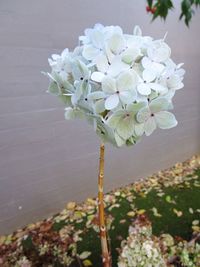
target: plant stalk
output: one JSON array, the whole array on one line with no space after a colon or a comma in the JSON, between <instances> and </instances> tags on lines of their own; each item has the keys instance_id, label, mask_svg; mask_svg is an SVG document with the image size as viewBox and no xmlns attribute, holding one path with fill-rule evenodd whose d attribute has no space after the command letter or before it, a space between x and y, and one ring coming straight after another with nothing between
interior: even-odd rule
<instances>
[{"instance_id":1,"label":"plant stalk","mask_svg":"<svg viewBox=\"0 0 200 267\"><path fill-rule=\"evenodd\" d=\"M100 146L100 154L99 165L98 184L98 203L99 219L99 223L100 237L101 241L102 257L103 267L111 267L111 256L109 252L108 240L106 226L105 220L104 201L103 187L104 183L104 153L105 147L103 143Z\"/></svg>"}]
</instances>

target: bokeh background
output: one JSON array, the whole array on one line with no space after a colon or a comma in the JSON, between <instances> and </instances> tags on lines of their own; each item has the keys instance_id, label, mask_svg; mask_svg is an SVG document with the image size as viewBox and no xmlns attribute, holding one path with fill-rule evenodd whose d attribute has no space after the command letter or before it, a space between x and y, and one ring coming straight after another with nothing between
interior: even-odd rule
<instances>
[{"instance_id":1,"label":"bokeh background","mask_svg":"<svg viewBox=\"0 0 200 267\"><path fill-rule=\"evenodd\" d=\"M64 121L64 108L57 98L46 93L49 80L41 74L42 70L49 70L47 59L53 53L60 53L65 47L72 48L77 45L79 35L83 34L84 29L98 23L106 25L120 25L127 32L131 33L135 24L140 25L145 35L150 35L156 38L162 38L168 30L167 42L172 50L172 57L177 63L184 62L186 71L184 90L178 91L174 100L175 114L179 122L178 127L166 131L158 130L148 138L144 138L136 147L117 149L110 145L106 145L106 191L125 185L161 169L167 168L178 161L182 161L200 152L200 39L199 35L200 15L198 10L188 29L183 22L178 21L179 11L178 7L170 14L165 23L159 19L152 23L150 18L145 9L146 0L35 0L0 0L0 7L0 234L9 233L17 228L45 217L57 212L64 207L68 201L81 201L88 197L97 196L97 176L99 145L99 141L92 128L85 121ZM178 6L179 1L174 1Z\"/></svg>"}]
</instances>

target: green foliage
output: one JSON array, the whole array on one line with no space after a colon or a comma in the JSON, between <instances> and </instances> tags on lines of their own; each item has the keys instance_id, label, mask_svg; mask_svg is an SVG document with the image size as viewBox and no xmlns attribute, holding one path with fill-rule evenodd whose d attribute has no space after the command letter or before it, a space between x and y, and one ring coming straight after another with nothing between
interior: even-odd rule
<instances>
[{"instance_id":1,"label":"green foliage","mask_svg":"<svg viewBox=\"0 0 200 267\"><path fill-rule=\"evenodd\" d=\"M160 0L156 2L154 6L155 8L155 12L153 16L153 20L154 19L159 16L164 19L166 19L167 15L168 15L168 11L173 8L173 4L171 0Z\"/></svg>"},{"instance_id":2,"label":"green foliage","mask_svg":"<svg viewBox=\"0 0 200 267\"><path fill-rule=\"evenodd\" d=\"M153 17L152 18L153 20L157 18L158 17L165 20L170 10L171 10L174 8L173 1L169 0L147 0L147 6L146 10L151 13ZM200 0L182 0L181 3L181 13L179 17L180 21L182 19L184 19L186 25L189 26L189 24L195 12L194 9L198 8L200 5Z\"/></svg>"}]
</instances>

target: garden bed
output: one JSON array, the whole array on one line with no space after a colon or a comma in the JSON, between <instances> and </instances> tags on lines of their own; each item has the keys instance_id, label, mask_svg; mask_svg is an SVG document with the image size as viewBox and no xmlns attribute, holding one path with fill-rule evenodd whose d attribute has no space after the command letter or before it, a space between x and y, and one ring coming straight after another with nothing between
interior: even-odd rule
<instances>
[{"instance_id":1,"label":"garden bed","mask_svg":"<svg viewBox=\"0 0 200 267\"><path fill-rule=\"evenodd\" d=\"M127 238L129 226L134 224L135 219L144 216L149 219L152 225L153 236L173 238L172 247L178 246L181 247L193 240L198 242L198 237L200 230L200 157L196 156L183 163L178 163L171 168L157 173L145 179L125 187L113 191L105 195L105 200L110 242L113 260L113 267L117 266L119 254L123 248L121 248L121 242ZM96 199L88 198L84 203L80 204L71 202L66 205L66 208L59 213L45 220L28 225L24 228L19 230L8 236L0 236L0 266L6 267L17 266L25 267L34 266L71 266L75 267L86 266L91 266L98 267L102 266L101 261L101 254L100 241L98 231L98 224L96 204ZM181 249L177 250L174 247L174 255L170 255L178 258L169 266L187 266L187 258L183 264L184 257L188 256L191 263L194 258L193 265L188 265L196 267L200 265L200 259L193 253L198 253L192 251L187 256L175 255L182 253Z\"/></svg>"}]
</instances>

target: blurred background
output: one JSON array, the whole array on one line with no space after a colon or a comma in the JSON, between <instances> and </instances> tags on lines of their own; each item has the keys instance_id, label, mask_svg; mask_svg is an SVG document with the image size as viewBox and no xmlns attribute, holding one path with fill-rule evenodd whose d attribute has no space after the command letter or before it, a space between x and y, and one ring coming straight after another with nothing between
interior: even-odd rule
<instances>
[{"instance_id":1,"label":"blurred background","mask_svg":"<svg viewBox=\"0 0 200 267\"><path fill-rule=\"evenodd\" d=\"M92 27L96 23L101 23L105 25L120 25L126 33L132 33L134 25L140 25L145 35L161 38L168 32L167 41L172 50L172 57L176 63L184 62L186 71L185 88L177 92L174 104L175 108L174 112L179 122L177 127L167 131L157 130L150 138L145 138L134 147L117 149L110 145L106 145L106 160L105 177L106 191L131 183L136 180L168 167L179 161L183 161L191 156L200 152L200 48L199 26L200 18L199 10L193 18L189 28L182 22L177 21L180 13L178 1L174 1L177 7L167 18L166 23L159 19L151 23L151 19L146 12L146 0L140 0L50 0L36 1L26 0L0 0L0 7L0 234L5 234L25 225L60 211L68 201L81 201L88 197L94 197L97 193L97 174L99 151L99 140L92 128L84 121L64 121L64 108L57 98L46 93L48 85L48 79L41 74L42 70L49 71L47 58L53 53L60 53L65 47L72 48L78 44L78 36L83 34L85 28Z\"/></svg>"}]
</instances>

